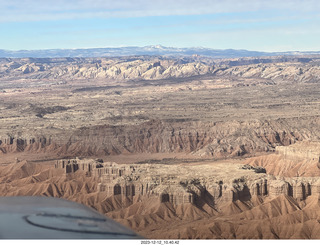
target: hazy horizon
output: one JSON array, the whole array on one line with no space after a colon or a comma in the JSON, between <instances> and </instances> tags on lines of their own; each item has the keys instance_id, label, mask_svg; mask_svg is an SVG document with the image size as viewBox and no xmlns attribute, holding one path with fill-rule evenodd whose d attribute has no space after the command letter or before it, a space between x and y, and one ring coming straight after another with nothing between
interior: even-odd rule
<instances>
[{"instance_id":1,"label":"hazy horizon","mask_svg":"<svg viewBox=\"0 0 320 245\"><path fill-rule=\"evenodd\" d=\"M0 1L0 26L1 30L0 49L11 50L81 49L108 47L146 46L160 44L167 47L204 47L212 49L241 49L268 52L293 51L311 51L320 50L320 33L318 28L320 21L320 6L318 1L312 0L303 1L293 0L276 1L248 0L242 1L228 0L224 1L206 0L196 2L189 0L170 1L166 0L155 2L143 0L130 1L126 0L119 2L97 0L93 2L88 0L59 0L51 1L27 0L23 1L14 0L10 1Z\"/></svg>"},{"instance_id":2,"label":"hazy horizon","mask_svg":"<svg viewBox=\"0 0 320 245\"><path fill-rule=\"evenodd\" d=\"M273 53L290 52L320 52L320 48L319 50L290 50L272 51L268 51L248 49L241 48L237 49L231 47L222 49L202 46L167 46L159 44L153 44L155 45L149 45L142 46L134 45L130 45L124 46L126 45L116 46L107 46L87 47L83 47L77 48L79 47L69 48L53 48L31 49L0 49L1 50L12 52L29 51L37 51L58 50L80 50L101 49L110 49L131 48L147 48L152 47L157 48L157 46L162 46L160 47L171 49L169 48L176 49L204 49L221 51L228 50L244 51L255 52Z\"/></svg>"}]
</instances>

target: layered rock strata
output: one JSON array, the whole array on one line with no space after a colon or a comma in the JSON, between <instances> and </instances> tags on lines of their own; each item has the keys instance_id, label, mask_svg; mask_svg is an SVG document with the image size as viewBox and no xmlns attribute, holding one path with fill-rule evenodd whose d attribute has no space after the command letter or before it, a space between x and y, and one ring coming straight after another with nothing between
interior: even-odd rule
<instances>
[{"instance_id":1,"label":"layered rock strata","mask_svg":"<svg viewBox=\"0 0 320 245\"><path fill-rule=\"evenodd\" d=\"M320 160L320 142L316 142L304 141L302 142L298 142L289 146L278 146L274 149L276 149L276 153L281 155L285 158L291 160Z\"/></svg>"},{"instance_id":2,"label":"layered rock strata","mask_svg":"<svg viewBox=\"0 0 320 245\"><path fill-rule=\"evenodd\" d=\"M320 180L314 177L302 178L284 178L271 176L266 174L261 167L254 168L243 165L226 163L224 164L208 164L200 166L182 165L176 166L161 164L135 164L127 165L84 159L57 160L55 167L65 169L66 174L72 173L78 170L84 170L88 176L96 178L99 183L99 191L105 193L109 196L118 195L131 198L136 195L151 196L157 196L160 202L169 202L175 205L186 203L190 203L199 206L205 203L214 208L218 208L224 203L238 201L250 201L253 196L268 197L266 196L275 197L283 194L294 198L299 201L304 200L311 195L319 196L320 192Z\"/></svg>"},{"instance_id":3,"label":"layered rock strata","mask_svg":"<svg viewBox=\"0 0 320 245\"><path fill-rule=\"evenodd\" d=\"M171 78L174 77L188 77L197 75L210 74L221 76L256 77L260 77L276 81L286 81L313 82L319 80L320 72L318 64L318 59L288 58L258 59L244 60L235 59L237 60L228 59L223 61L219 60L205 58L199 59L187 58L167 58L159 56L132 56L134 57L114 58L81 58L23 59L0 59L0 77L10 78L49 79L88 79L105 78L118 80L143 79L150 80Z\"/></svg>"},{"instance_id":4,"label":"layered rock strata","mask_svg":"<svg viewBox=\"0 0 320 245\"><path fill-rule=\"evenodd\" d=\"M122 58L86 58L88 59L78 58L38 59L14 59L0 60L0 75L10 77L26 77L30 79L59 79L63 78L68 79L94 79L99 78L120 80L139 79L153 80L154 79L161 79L173 77L185 77L213 73L214 67L195 60L185 61L181 59L166 59L159 57L140 57L132 57L128 59Z\"/></svg>"},{"instance_id":5,"label":"layered rock strata","mask_svg":"<svg viewBox=\"0 0 320 245\"><path fill-rule=\"evenodd\" d=\"M277 145L288 145L300 140L320 137L315 130L320 124L319 117L309 125L306 119L306 127L311 128L308 130L299 130L297 129L295 120L261 121L257 120L222 122L170 122L158 120L152 120L138 125L122 126L102 125L90 127L85 127L72 131L64 131L54 135L55 136L45 134L34 137L26 135L22 136L16 135L8 137L2 137L0 143L0 150L4 153L15 151L45 151L49 147L51 152L59 155L86 156L111 155L125 153L164 153L181 152L194 154L195 156L221 158L228 157L241 156L258 152L264 152L273 151Z\"/></svg>"}]
</instances>

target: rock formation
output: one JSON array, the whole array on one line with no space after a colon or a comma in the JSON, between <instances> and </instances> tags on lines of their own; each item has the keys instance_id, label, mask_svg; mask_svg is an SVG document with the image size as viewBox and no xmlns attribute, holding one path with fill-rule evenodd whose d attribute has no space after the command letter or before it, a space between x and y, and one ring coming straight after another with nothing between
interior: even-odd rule
<instances>
[{"instance_id":1,"label":"rock formation","mask_svg":"<svg viewBox=\"0 0 320 245\"><path fill-rule=\"evenodd\" d=\"M275 149L277 154L278 154L282 155L285 159L296 160L296 161L300 160L318 160L319 162L320 152L320 143L318 142L302 141L304 142L298 142L289 146L277 146Z\"/></svg>"},{"instance_id":2,"label":"rock formation","mask_svg":"<svg viewBox=\"0 0 320 245\"><path fill-rule=\"evenodd\" d=\"M319 146L320 137L319 96L319 60L311 57L304 59L297 58L214 60L197 58L140 57L107 58L0 59L0 108L1 112L0 151L3 165L0 165L0 190L3 195L43 195L70 199L88 205L151 238L246 238L319 238L319 195L320 191ZM129 164L119 164L112 162L125 157ZM59 159L53 168L52 159Z\"/></svg>"},{"instance_id":3,"label":"rock formation","mask_svg":"<svg viewBox=\"0 0 320 245\"><path fill-rule=\"evenodd\" d=\"M255 167L259 166L266 169L267 173L278 176L289 177L313 177L320 176L319 162L320 150L320 146L319 142L309 141L302 141L291 145L285 146L277 146L276 149L275 154L271 154L259 156L247 159L245 163Z\"/></svg>"},{"instance_id":4,"label":"rock formation","mask_svg":"<svg viewBox=\"0 0 320 245\"><path fill-rule=\"evenodd\" d=\"M165 165L161 164L139 164L123 165L109 162L103 163L94 160L82 159L70 159L68 160L58 160L54 167L65 169L66 174L73 173L80 169L86 171L86 175L98 179L99 185L98 189L102 192L106 192L108 196L119 195L131 198L136 195L147 196L157 196L160 202L170 202L175 205L179 205L185 203L197 204L204 201L214 207L219 203L251 200L252 196L267 196L276 197L280 195L286 195L300 201L312 195L320 196L320 182L317 177L291 178L278 178L267 175L265 170L261 167L254 167L246 165L239 165L233 166L227 165L226 169L235 172L230 176L224 174L225 170L215 173L204 173L210 166L205 166L201 172L198 167L188 166L179 166L179 173L175 173L176 166ZM223 166L210 167L217 170ZM197 168L198 173L194 174Z\"/></svg>"},{"instance_id":5,"label":"rock formation","mask_svg":"<svg viewBox=\"0 0 320 245\"><path fill-rule=\"evenodd\" d=\"M319 128L320 120L315 112L319 110L317 80L319 76L318 59L310 57L305 60L300 57L274 58L267 60L214 60L208 61L190 58L142 57L105 58L0 59L0 76L1 84L0 97L3 114L0 132L0 152L5 153L26 151L35 152L51 152L60 157L69 156L103 156L126 153L171 153L182 152L205 158L219 158L247 156L262 152L273 152L276 147L289 145L302 140L320 140Z\"/></svg>"},{"instance_id":6,"label":"rock formation","mask_svg":"<svg viewBox=\"0 0 320 245\"><path fill-rule=\"evenodd\" d=\"M312 82L319 79L320 72L317 65L318 57L302 58L304 57L291 57L283 58L275 57L267 59L258 59L254 58L217 60L204 57L200 60L196 57L182 58L172 58L170 59L159 56L133 56L135 57L101 58L57 58L1 59L0 62L0 74L8 76L9 73L18 77L25 77L33 79L89 79L104 78L116 80L127 80L131 79L140 80L152 80L172 78L187 77L208 74L214 74L218 76L255 77L270 79L274 81L293 81Z\"/></svg>"},{"instance_id":7,"label":"rock formation","mask_svg":"<svg viewBox=\"0 0 320 245\"><path fill-rule=\"evenodd\" d=\"M211 161L165 164L165 158L162 163L120 164L112 162L104 162L100 159L74 158L56 160L54 169L49 163L31 163L24 160L0 166L0 188L2 195L43 195L64 198L83 203L116 220L149 238L167 239L192 238L210 239L219 238L253 238L258 239L265 238L308 238L318 239L319 199L320 188L319 175L315 177L284 177L271 175L261 167L249 166L238 160Z\"/></svg>"},{"instance_id":8,"label":"rock formation","mask_svg":"<svg viewBox=\"0 0 320 245\"><path fill-rule=\"evenodd\" d=\"M27 138L20 136L2 137L0 143L0 150L4 153L21 151L38 152L44 152L49 151L60 156L103 156L120 154L125 153L177 153L179 152L190 153L195 156L201 157L218 159L229 157L237 157L245 155L250 155L260 152L265 152L282 151L281 146L286 146L302 140L319 139L320 135L317 129L320 124L320 120L317 118L311 121L299 119L288 119L263 121L255 120L224 122L170 122L158 120L153 120L137 125L118 126L108 125L104 125L85 127L67 132L63 131L63 134L49 135L31 136ZM299 129L299 125L304 123L304 129ZM318 159L319 157L310 152L313 157ZM286 150L288 155L290 150Z\"/></svg>"},{"instance_id":9,"label":"rock formation","mask_svg":"<svg viewBox=\"0 0 320 245\"><path fill-rule=\"evenodd\" d=\"M66 79L70 78L75 79L88 79L103 78L119 80L140 79L153 80L158 79L162 79L174 77L186 77L211 73L213 72L214 68L213 66L197 61L183 62L183 60L175 59L164 59L161 57L145 57L141 56L127 60L124 58L72 58L66 59L62 58L42 59L2 59L0 63L0 74L4 74L9 72L19 77L22 76L26 76L32 79L59 79L63 78Z\"/></svg>"}]
</instances>

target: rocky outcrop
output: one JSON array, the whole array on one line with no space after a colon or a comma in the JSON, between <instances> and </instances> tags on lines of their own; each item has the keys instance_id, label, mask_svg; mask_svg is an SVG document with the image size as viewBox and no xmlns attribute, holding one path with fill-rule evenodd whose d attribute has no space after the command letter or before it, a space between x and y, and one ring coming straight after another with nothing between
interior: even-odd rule
<instances>
[{"instance_id":1,"label":"rocky outcrop","mask_svg":"<svg viewBox=\"0 0 320 245\"><path fill-rule=\"evenodd\" d=\"M95 150L105 154L136 153L180 152L191 153L197 156L219 158L248 155L257 152L263 152L274 151L275 147L281 145L289 145L301 140L319 137L316 133L316 125L320 125L320 121L314 120L312 125L308 126L307 119L305 127L309 129L301 129L297 128L295 120L284 120L266 121L255 120L249 121L215 122L167 122L158 120L154 120L135 126L111 126L105 125L88 128L83 128L74 132L70 139L71 142L79 142L78 146L78 154L85 152L88 145L96 146Z\"/></svg>"},{"instance_id":2,"label":"rocky outcrop","mask_svg":"<svg viewBox=\"0 0 320 245\"><path fill-rule=\"evenodd\" d=\"M47 164L31 163L24 161L0 166L0 182L1 196L46 196L57 197L75 201L86 205L131 228L149 238L156 239L251 239L319 239L319 195L320 187L318 178L275 178L264 173L255 173L254 169L242 168L238 161L218 161L199 163L192 163L188 166L178 165L153 164L157 174L163 177L163 190L155 185L148 185L149 195L140 195L139 180L122 182L124 175L120 176L118 171L127 165L114 164L97 160L85 159L64 159L58 162L55 170ZM108 169L114 170L114 182L109 184L114 195L109 196L108 190L102 190L102 180L84 175L90 165L98 170ZM152 166L143 164L131 166L131 174L126 177L132 177L141 174L141 180L151 183L155 183L146 174L148 168L150 174L155 175ZM68 165L69 160L71 165L75 163L80 167L74 172L66 173L66 168L61 167ZM97 174L102 177L106 176L102 170L102 175ZM187 195L184 189L188 187ZM99 168L102 164L106 167Z\"/></svg>"},{"instance_id":3,"label":"rocky outcrop","mask_svg":"<svg viewBox=\"0 0 320 245\"><path fill-rule=\"evenodd\" d=\"M215 72L216 75L223 76L227 75L231 76L242 77L250 77L265 78L269 80L277 83L282 82L296 82L315 83L319 82L320 78L320 71L319 67L317 63L302 63L294 62L290 63L284 62L278 62L280 63L266 64L261 63L257 64L252 64L241 66L233 66L233 64L230 64L231 66L224 69L220 69Z\"/></svg>"},{"instance_id":4,"label":"rocky outcrop","mask_svg":"<svg viewBox=\"0 0 320 245\"><path fill-rule=\"evenodd\" d=\"M127 57L123 58L80 59L8 59L1 61L1 75L4 81L2 90L4 116L2 120L0 152L4 153L22 151L39 152L50 151L60 157L69 156L102 156L126 153L171 153L182 152L205 158L219 158L247 156L260 152L273 152L276 147L289 145L302 140L320 140L319 130L320 122L319 117L314 115L313 110L317 110L317 87L300 83L318 79L318 66L313 61L296 63L302 61L286 62L279 60L273 64L224 65L220 67L181 58L147 57ZM258 85L257 80L276 85L281 79L292 81L299 81L299 86L280 86ZM240 83L250 86L256 85L254 90L235 87ZM157 81L144 81L148 79L160 79L169 77L180 78ZM60 97L51 96L56 89L63 92ZM302 117L296 117L296 108L300 108ZM275 96L275 103L269 103L271 96ZM262 94L267 94L262 101L258 101ZM207 76L193 77L200 74ZM96 80L86 80L91 77ZM314 88L316 91L310 95Z\"/></svg>"},{"instance_id":5,"label":"rocky outcrop","mask_svg":"<svg viewBox=\"0 0 320 245\"><path fill-rule=\"evenodd\" d=\"M194 199L192 193L189 193L186 188L182 188L180 184L176 184L173 186L167 186L166 183L167 177L158 175L154 177L149 175L143 178L143 172L145 171L149 172L150 169L142 167L142 168L137 165L119 165L115 163L103 163L100 161L84 159L85 160L75 159L64 159L62 160L58 160L55 164L55 168L60 168L65 169L65 174L74 173L78 170L84 170L87 176L89 176L99 180L98 189L103 192L106 192L108 196L119 195L127 197L132 197L136 195L154 195L158 196L160 202L170 202L177 205L183 203L194 203ZM136 171L140 173L136 175Z\"/></svg>"},{"instance_id":6,"label":"rocky outcrop","mask_svg":"<svg viewBox=\"0 0 320 245\"><path fill-rule=\"evenodd\" d=\"M176 206L185 203L190 203L199 206L205 203L212 207L218 208L224 203L239 201L247 201L251 200L253 196L262 197L268 196L272 197L276 197L280 195L287 195L299 201L305 200L309 196L320 196L320 181L316 177L302 178L277 178L266 174L261 167L249 167L245 165L231 166L226 165L228 169L234 171L232 176L225 175L222 171L212 175L205 173L199 173L202 178L196 178L191 174L194 167L188 166L181 166L179 173L174 173L174 167L160 164L141 164L123 165L109 162L103 163L94 160L82 159L57 160L55 167L65 169L65 174L74 173L79 169L86 171L86 175L96 178L99 183L98 188L100 192L104 192L109 196L119 195L131 198L135 196L157 196L159 202L169 202Z\"/></svg>"},{"instance_id":7,"label":"rocky outcrop","mask_svg":"<svg viewBox=\"0 0 320 245\"><path fill-rule=\"evenodd\" d=\"M277 146L276 149L276 153L281 155L286 159L299 161L304 160L319 160L320 154L320 142L316 142L304 141L302 142L298 142L295 144L288 146Z\"/></svg>"},{"instance_id":8,"label":"rocky outcrop","mask_svg":"<svg viewBox=\"0 0 320 245\"><path fill-rule=\"evenodd\" d=\"M171 78L188 77L213 73L214 67L199 61L192 61L186 62L181 59L168 59L160 57L142 57L122 58L70 58L66 59L62 58L50 59L7 59L8 63L3 60L0 64L0 74L6 74L8 76L25 77L31 79L95 79L130 80L151 80Z\"/></svg>"},{"instance_id":9,"label":"rocky outcrop","mask_svg":"<svg viewBox=\"0 0 320 245\"><path fill-rule=\"evenodd\" d=\"M267 173L277 176L288 177L313 177L320 176L320 163L319 159L320 153L320 143L315 141L301 141L294 144L286 146L276 146L274 154L270 154L253 157L246 160L245 161L246 164L254 167L261 167L265 169Z\"/></svg>"},{"instance_id":10,"label":"rocky outcrop","mask_svg":"<svg viewBox=\"0 0 320 245\"><path fill-rule=\"evenodd\" d=\"M307 197L313 195L320 198L319 186L320 182L319 183L319 178L315 177L304 178L302 177L299 178L295 177L297 178L292 178L278 179L272 182L272 185L270 185L270 191L269 189L270 196L275 197L283 194L289 196L290 196L299 201L305 200Z\"/></svg>"},{"instance_id":11,"label":"rocky outcrop","mask_svg":"<svg viewBox=\"0 0 320 245\"><path fill-rule=\"evenodd\" d=\"M298 57L277 57L266 59L254 59L256 58L218 60L202 57L202 59L192 58L167 58L159 56L133 56L135 57L111 58L50 58L43 59L39 58L19 59L2 59L0 63L0 73L2 76L19 78L40 79L95 79L100 78L116 80L154 80L172 78L178 78L210 74L217 76L250 77L263 78L275 82L302 82L311 83L318 82L320 77L320 71L317 63L317 59Z\"/></svg>"},{"instance_id":12,"label":"rocky outcrop","mask_svg":"<svg viewBox=\"0 0 320 245\"><path fill-rule=\"evenodd\" d=\"M3 153L21 152L26 151L40 152L43 151L50 146L50 149L54 148L51 137L40 136L40 137L23 138L19 137L7 136L9 137L1 137L0 140L0 152Z\"/></svg>"},{"instance_id":13,"label":"rocky outcrop","mask_svg":"<svg viewBox=\"0 0 320 245\"><path fill-rule=\"evenodd\" d=\"M52 136L38 136L26 138L22 136L14 136L1 138L0 150L4 153L15 151L43 152L49 151L60 156L102 156L126 153L176 153L180 152L189 153L201 157L219 158L234 157L253 154L260 152L271 152L275 150L277 146L286 146L302 140L320 139L320 135L318 129L320 122L319 118L314 118L311 120L299 118L299 123L297 119L261 120L233 121L229 122L203 122L187 121L183 122L175 121L170 122L159 120L153 120L137 125L127 125L121 126L103 125L88 127L77 129ZM304 129L298 126L304 124Z\"/></svg>"}]
</instances>

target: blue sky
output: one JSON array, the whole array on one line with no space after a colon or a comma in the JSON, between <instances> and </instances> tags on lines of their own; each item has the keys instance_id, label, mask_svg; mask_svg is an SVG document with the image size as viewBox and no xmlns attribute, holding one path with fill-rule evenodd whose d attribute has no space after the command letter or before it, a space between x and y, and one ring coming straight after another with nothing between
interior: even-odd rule
<instances>
[{"instance_id":1,"label":"blue sky","mask_svg":"<svg viewBox=\"0 0 320 245\"><path fill-rule=\"evenodd\" d=\"M216 0L160 0L156 1L144 0L53 0L0 0L0 49L17 50L29 49L84 48L134 46L143 46L159 44L170 47L204 47L218 49L242 49L262 51L320 51L320 1L316 0Z\"/></svg>"}]
</instances>

